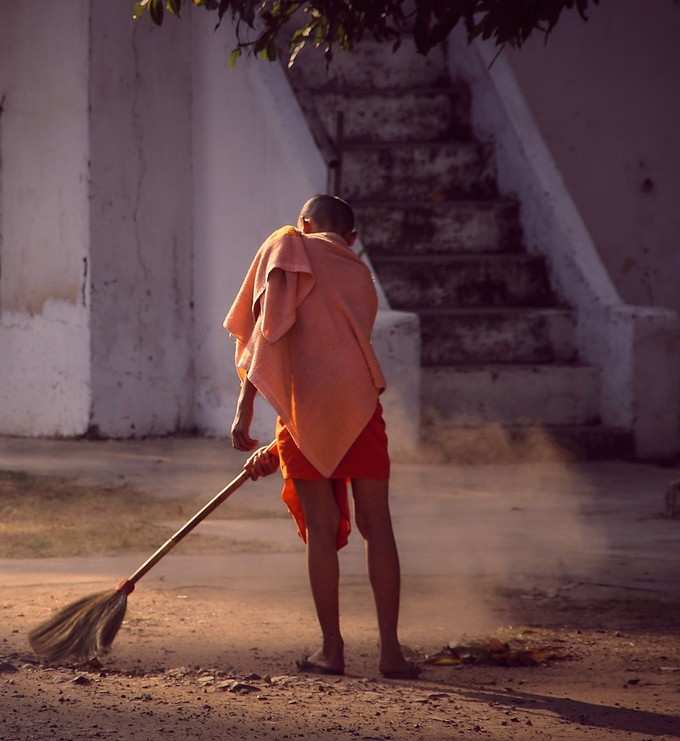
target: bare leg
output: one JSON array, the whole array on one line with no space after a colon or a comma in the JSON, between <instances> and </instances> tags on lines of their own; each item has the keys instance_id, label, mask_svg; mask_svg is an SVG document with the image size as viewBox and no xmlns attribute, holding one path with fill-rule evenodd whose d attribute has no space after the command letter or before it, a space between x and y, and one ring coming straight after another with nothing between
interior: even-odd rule
<instances>
[{"instance_id":1,"label":"bare leg","mask_svg":"<svg viewBox=\"0 0 680 741\"><path fill-rule=\"evenodd\" d=\"M307 659L307 665L300 668L326 670L341 674L344 670L344 659L343 644L339 624L339 569L336 542L340 514L333 493L331 483L327 480L305 481L296 479L295 484L304 513L307 530L307 552L309 579L323 638L322 647Z\"/></svg>"},{"instance_id":2,"label":"bare leg","mask_svg":"<svg viewBox=\"0 0 680 741\"><path fill-rule=\"evenodd\" d=\"M366 546L369 576L375 600L380 637L380 659L379 668L382 673L388 675L415 677L418 673L417 668L405 660L399 643L397 631L400 595L400 564L392 526L388 500L388 482L380 480L357 479L352 482L355 502L355 513L357 526L366 542Z\"/></svg>"}]
</instances>

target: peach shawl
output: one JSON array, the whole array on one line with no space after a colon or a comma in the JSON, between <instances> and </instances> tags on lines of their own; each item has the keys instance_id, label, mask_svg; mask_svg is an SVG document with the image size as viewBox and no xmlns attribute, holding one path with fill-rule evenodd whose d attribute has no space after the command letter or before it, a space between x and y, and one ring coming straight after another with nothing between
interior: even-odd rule
<instances>
[{"instance_id":1,"label":"peach shawl","mask_svg":"<svg viewBox=\"0 0 680 741\"><path fill-rule=\"evenodd\" d=\"M340 236L332 233L305 234L288 225L274 232L260 247L223 325L236 340L236 366L241 379L246 376L275 409L301 452L322 475L329 477L375 412L378 396L386 384L370 341L377 308L377 296L370 271Z\"/></svg>"}]
</instances>

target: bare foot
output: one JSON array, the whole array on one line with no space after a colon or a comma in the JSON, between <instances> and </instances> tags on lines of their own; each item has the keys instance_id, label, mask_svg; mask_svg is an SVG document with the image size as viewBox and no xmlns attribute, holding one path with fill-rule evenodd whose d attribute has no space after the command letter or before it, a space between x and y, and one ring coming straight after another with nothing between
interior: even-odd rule
<instances>
[{"instance_id":1,"label":"bare foot","mask_svg":"<svg viewBox=\"0 0 680 741\"><path fill-rule=\"evenodd\" d=\"M422 670L418 665L405 659L403 655L400 647L388 652L383 652L380 659L379 668L380 673L386 678L399 679L414 679L418 678Z\"/></svg>"},{"instance_id":2,"label":"bare foot","mask_svg":"<svg viewBox=\"0 0 680 741\"><path fill-rule=\"evenodd\" d=\"M297 661L297 665L298 671L311 673L340 675L344 674L344 653L341 645L338 649L332 650L319 649L308 657Z\"/></svg>"}]
</instances>

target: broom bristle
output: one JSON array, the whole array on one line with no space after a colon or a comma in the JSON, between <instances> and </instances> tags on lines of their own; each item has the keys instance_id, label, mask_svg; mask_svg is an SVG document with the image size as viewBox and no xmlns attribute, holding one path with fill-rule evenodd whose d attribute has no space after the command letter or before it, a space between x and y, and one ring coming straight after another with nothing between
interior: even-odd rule
<instances>
[{"instance_id":1,"label":"broom bristle","mask_svg":"<svg viewBox=\"0 0 680 741\"><path fill-rule=\"evenodd\" d=\"M107 652L116 636L124 618L127 606L127 594L120 590L97 593L83 598L68 605L29 633L29 642L35 653L50 661L59 661L71 656L75 658L89 659Z\"/></svg>"}]
</instances>

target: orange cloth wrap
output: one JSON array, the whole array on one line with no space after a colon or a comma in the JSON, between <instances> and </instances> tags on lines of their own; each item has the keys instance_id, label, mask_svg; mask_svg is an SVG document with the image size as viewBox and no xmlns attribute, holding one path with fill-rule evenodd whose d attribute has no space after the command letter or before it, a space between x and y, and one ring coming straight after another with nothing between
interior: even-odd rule
<instances>
[{"instance_id":1,"label":"orange cloth wrap","mask_svg":"<svg viewBox=\"0 0 680 741\"><path fill-rule=\"evenodd\" d=\"M374 412L379 395L385 387L385 381L371 342L371 335L378 307L378 301L370 270L340 236L329 233L302 234L293 227L284 227L271 234L258 251L223 325L236 339L236 364L241 380L246 376L280 416L296 444L316 469L328 479Z\"/></svg>"},{"instance_id":2,"label":"orange cloth wrap","mask_svg":"<svg viewBox=\"0 0 680 741\"><path fill-rule=\"evenodd\" d=\"M388 451L388 442L380 403L378 403L373 416L342 459L330 477L333 490L340 514L340 520L337 537L337 549L346 546L351 530L351 524L347 485L348 480L357 478L383 480L388 479L390 474L390 461ZM306 527L303 510L295 486L295 479L306 480L319 480L325 478L305 457L298 448L290 434L279 417L276 427L276 436L281 472L284 479L282 497L297 525L299 535L306 543Z\"/></svg>"}]
</instances>

